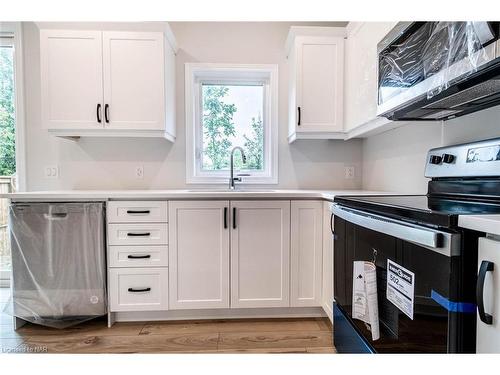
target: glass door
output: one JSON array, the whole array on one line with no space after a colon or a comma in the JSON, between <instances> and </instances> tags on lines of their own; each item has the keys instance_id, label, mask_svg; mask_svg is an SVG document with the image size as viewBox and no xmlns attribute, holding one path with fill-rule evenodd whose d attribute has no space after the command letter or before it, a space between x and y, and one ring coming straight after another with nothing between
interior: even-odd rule
<instances>
[{"instance_id":1,"label":"glass door","mask_svg":"<svg viewBox=\"0 0 500 375\"><path fill-rule=\"evenodd\" d=\"M12 35L0 34L0 193L4 193L13 192L15 185L16 163L16 127L15 110L14 47L14 39ZM8 287L10 278L11 260L10 248L7 223L8 211L8 201L5 199L0 199L0 287Z\"/></svg>"}]
</instances>

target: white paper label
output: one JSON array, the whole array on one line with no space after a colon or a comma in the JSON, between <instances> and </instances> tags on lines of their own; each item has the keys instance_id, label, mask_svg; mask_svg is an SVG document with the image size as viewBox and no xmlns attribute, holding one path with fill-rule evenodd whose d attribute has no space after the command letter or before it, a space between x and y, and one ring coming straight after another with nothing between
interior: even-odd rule
<instances>
[{"instance_id":1,"label":"white paper label","mask_svg":"<svg viewBox=\"0 0 500 375\"><path fill-rule=\"evenodd\" d=\"M408 270L394 262L388 259L387 262L387 299L406 315L413 320L414 310L414 291L415 277L414 273Z\"/></svg>"},{"instance_id":2,"label":"white paper label","mask_svg":"<svg viewBox=\"0 0 500 375\"><path fill-rule=\"evenodd\" d=\"M358 261L353 262L353 288L352 317L367 323L372 334L372 340L376 340L380 339L378 310L377 291L376 266L372 262Z\"/></svg>"}]
</instances>

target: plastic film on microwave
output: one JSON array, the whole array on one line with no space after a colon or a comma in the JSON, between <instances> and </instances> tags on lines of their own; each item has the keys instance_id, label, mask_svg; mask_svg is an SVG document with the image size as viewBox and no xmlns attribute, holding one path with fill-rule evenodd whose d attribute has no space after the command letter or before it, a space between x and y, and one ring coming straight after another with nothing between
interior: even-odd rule
<instances>
[{"instance_id":1,"label":"plastic film on microwave","mask_svg":"<svg viewBox=\"0 0 500 375\"><path fill-rule=\"evenodd\" d=\"M379 56L379 103L382 103L403 92L419 84L425 85L425 91L429 99L450 87L451 84L461 81L477 71L478 67L488 60L488 51L483 47L494 37L486 22L423 22L407 36L401 35L400 40L386 48Z\"/></svg>"},{"instance_id":2,"label":"plastic film on microwave","mask_svg":"<svg viewBox=\"0 0 500 375\"><path fill-rule=\"evenodd\" d=\"M104 207L102 203L85 203L46 203L12 204L9 209L9 223L13 272L12 277L12 295L5 309L8 314L32 323L55 328L65 328L107 314L105 259Z\"/></svg>"}]
</instances>

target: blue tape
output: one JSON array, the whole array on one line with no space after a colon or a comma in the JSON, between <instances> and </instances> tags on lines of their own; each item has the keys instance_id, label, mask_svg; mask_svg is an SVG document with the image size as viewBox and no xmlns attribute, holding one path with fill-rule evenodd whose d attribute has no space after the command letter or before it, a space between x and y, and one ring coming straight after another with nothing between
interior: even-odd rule
<instances>
[{"instance_id":1,"label":"blue tape","mask_svg":"<svg viewBox=\"0 0 500 375\"><path fill-rule=\"evenodd\" d=\"M477 308L476 304L472 303L464 302L455 302L451 301L434 290L431 290L431 298L440 305L446 309L451 312L466 313L476 313L476 308Z\"/></svg>"}]
</instances>

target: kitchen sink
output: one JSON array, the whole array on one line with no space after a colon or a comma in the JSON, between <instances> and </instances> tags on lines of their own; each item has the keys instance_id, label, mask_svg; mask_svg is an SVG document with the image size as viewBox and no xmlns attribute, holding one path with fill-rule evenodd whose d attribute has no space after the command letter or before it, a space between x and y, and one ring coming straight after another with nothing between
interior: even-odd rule
<instances>
[{"instance_id":1,"label":"kitchen sink","mask_svg":"<svg viewBox=\"0 0 500 375\"><path fill-rule=\"evenodd\" d=\"M221 189L223 188L214 188L212 189L190 189L186 191L188 192L201 193L218 193L222 192L235 193L240 193L244 192L253 193L253 192L258 193L267 193L274 192L277 190L270 189L248 188L244 188L232 190L227 188Z\"/></svg>"}]
</instances>

